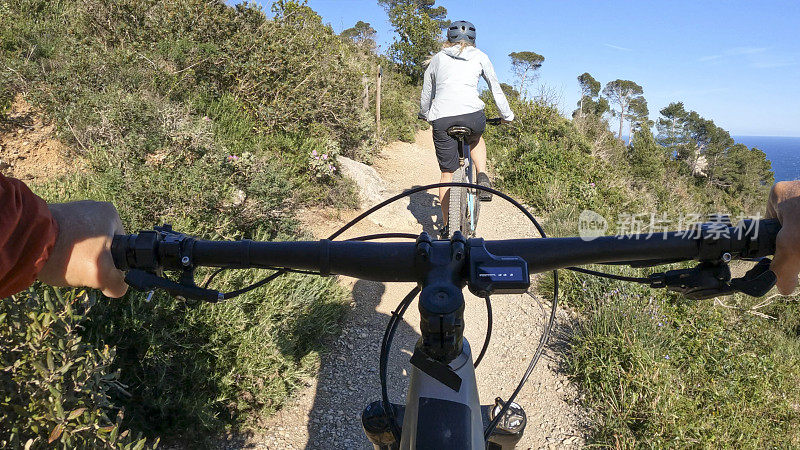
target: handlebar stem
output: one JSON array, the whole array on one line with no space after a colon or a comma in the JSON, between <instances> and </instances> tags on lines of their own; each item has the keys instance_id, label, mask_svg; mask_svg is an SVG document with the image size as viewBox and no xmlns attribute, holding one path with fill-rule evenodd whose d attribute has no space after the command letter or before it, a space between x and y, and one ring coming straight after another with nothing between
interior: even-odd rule
<instances>
[{"instance_id":1,"label":"handlebar stem","mask_svg":"<svg viewBox=\"0 0 800 450\"><path fill-rule=\"evenodd\" d=\"M460 355L463 349L464 314L465 302L462 289L465 285L466 241L460 232L455 232L451 241L431 241L427 233L423 233L417 241L416 263L422 286L419 304L421 319L421 336L418 347L422 351L429 357L446 365Z\"/></svg>"}]
</instances>

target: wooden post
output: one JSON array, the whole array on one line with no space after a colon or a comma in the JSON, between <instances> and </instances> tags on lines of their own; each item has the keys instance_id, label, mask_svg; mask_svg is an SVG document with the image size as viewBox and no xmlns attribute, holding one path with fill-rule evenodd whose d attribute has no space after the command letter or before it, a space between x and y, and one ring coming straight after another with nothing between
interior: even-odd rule
<instances>
[{"instance_id":1,"label":"wooden post","mask_svg":"<svg viewBox=\"0 0 800 450\"><path fill-rule=\"evenodd\" d=\"M380 122L381 118L381 95L382 73L382 67L378 66L377 76L376 91L376 137L377 141L380 141L381 135L381 126Z\"/></svg>"},{"instance_id":2,"label":"wooden post","mask_svg":"<svg viewBox=\"0 0 800 450\"><path fill-rule=\"evenodd\" d=\"M364 111L368 111L369 107L369 77L365 72L363 75L362 82L364 89L362 97L363 107Z\"/></svg>"}]
</instances>

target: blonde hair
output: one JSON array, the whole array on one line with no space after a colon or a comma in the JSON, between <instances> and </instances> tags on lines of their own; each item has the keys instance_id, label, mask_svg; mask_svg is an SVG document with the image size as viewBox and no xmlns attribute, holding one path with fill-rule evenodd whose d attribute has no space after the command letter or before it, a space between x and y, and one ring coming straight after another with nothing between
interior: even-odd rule
<instances>
[{"instance_id":1,"label":"blonde hair","mask_svg":"<svg viewBox=\"0 0 800 450\"><path fill-rule=\"evenodd\" d=\"M472 43L465 41L461 41L453 43L449 42L450 41L446 41L442 43L442 48L448 48L456 46L460 46L460 48L459 52L463 52L467 47L474 47L476 46Z\"/></svg>"},{"instance_id":2,"label":"blonde hair","mask_svg":"<svg viewBox=\"0 0 800 450\"><path fill-rule=\"evenodd\" d=\"M445 40L442 44L442 49L449 48L457 46L460 46L459 54L464 51L468 47L475 47L475 45L471 43L465 41L461 41L453 43ZM434 55L430 55L423 63L423 67L428 67Z\"/></svg>"}]
</instances>

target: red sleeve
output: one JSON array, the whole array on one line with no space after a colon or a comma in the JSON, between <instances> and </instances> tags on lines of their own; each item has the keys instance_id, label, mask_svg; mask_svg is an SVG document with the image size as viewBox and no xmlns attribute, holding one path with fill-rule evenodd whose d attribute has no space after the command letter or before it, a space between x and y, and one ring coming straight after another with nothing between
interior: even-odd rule
<instances>
[{"instance_id":1,"label":"red sleeve","mask_svg":"<svg viewBox=\"0 0 800 450\"><path fill-rule=\"evenodd\" d=\"M50 254L55 242L58 230L57 224L44 201L31 192L23 182L0 175L0 299L7 297L25 289L33 283Z\"/></svg>"}]
</instances>

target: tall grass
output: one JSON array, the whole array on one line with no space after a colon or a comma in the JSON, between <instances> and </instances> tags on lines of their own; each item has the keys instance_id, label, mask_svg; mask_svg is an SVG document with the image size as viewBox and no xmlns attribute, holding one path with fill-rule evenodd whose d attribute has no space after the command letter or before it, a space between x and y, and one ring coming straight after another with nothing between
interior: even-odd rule
<instances>
[{"instance_id":1,"label":"tall grass","mask_svg":"<svg viewBox=\"0 0 800 450\"><path fill-rule=\"evenodd\" d=\"M775 318L770 320L747 311L762 301L738 296L723 300L742 309L723 308L715 300L689 301L677 295L617 281L604 281L593 277L565 272L563 298L583 313L565 357L567 373L581 386L585 403L595 415L592 441L602 446L645 447L735 447L739 448L794 447L800 443L800 433L796 426L800 417L800 387L796 381L800 373L800 318L800 305L795 301L779 301L757 311ZM634 270L620 271L631 276ZM550 286L549 279L540 288Z\"/></svg>"}]
</instances>

